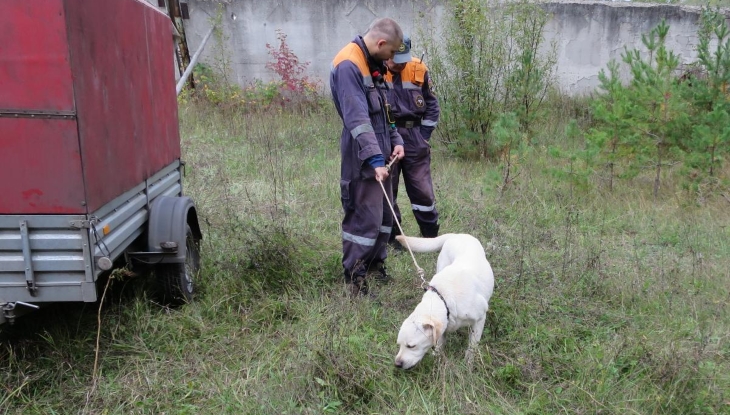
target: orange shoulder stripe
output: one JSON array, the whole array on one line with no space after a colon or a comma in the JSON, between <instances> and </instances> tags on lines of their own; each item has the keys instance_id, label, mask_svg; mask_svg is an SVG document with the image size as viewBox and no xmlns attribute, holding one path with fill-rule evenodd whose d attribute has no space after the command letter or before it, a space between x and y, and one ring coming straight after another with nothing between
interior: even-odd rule
<instances>
[{"instance_id":1,"label":"orange shoulder stripe","mask_svg":"<svg viewBox=\"0 0 730 415\"><path fill-rule=\"evenodd\" d=\"M402 82L408 82L420 85L424 84L425 78L425 74L428 70L427 66L421 62L419 58L412 57L411 62L407 63L403 70L402 70L400 74ZM392 83L393 74L389 71L385 77L385 80Z\"/></svg>"},{"instance_id":2,"label":"orange shoulder stripe","mask_svg":"<svg viewBox=\"0 0 730 415\"><path fill-rule=\"evenodd\" d=\"M332 64L333 68L338 66L341 63L345 61L352 61L358 68L364 77L369 77L370 75L369 68L367 64L367 60L364 53L358 45L351 42L342 49L334 58Z\"/></svg>"}]
</instances>

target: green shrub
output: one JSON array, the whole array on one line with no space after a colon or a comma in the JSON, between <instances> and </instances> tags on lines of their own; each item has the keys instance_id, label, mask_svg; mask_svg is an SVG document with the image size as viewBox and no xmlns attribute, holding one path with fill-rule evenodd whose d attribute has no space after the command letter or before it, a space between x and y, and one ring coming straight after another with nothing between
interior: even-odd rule
<instances>
[{"instance_id":1,"label":"green shrub","mask_svg":"<svg viewBox=\"0 0 730 415\"><path fill-rule=\"evenodd\" d=\"M554 47L547 53L540 53L544 43L543 30L550 16L537 4L525 1L503 3L483 0L458 0L448 2L441 33L421 33L429 57L428 64L440 101L442 112L437 136L456 154L465 157L496 157L503 149L497 147L491 130L502 113L514 113L522 130L529 132L550 87L555 60ZM434 27L425 23L424 27Z\"/></svg>"}]
</instances>

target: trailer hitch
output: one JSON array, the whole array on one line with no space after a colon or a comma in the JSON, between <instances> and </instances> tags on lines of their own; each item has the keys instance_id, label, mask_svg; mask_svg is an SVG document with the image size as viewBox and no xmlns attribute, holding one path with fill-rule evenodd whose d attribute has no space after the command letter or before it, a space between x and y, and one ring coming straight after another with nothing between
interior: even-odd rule
<instances>
[{"instance_id":1,"label":"trailer hitch","mask_svg":"<svg viewBox=\"0 0 730 415\"><path fill-rule=\"evenodd\" d=\"M15 319L18 317L15 312L15 309L17 305L25 306L37 310L41 308L37 305L32 304L20 301L15 301L17 302L0 303L2 310L4 319L11 325L15 323Z\"/></svg>"}]
</instances>

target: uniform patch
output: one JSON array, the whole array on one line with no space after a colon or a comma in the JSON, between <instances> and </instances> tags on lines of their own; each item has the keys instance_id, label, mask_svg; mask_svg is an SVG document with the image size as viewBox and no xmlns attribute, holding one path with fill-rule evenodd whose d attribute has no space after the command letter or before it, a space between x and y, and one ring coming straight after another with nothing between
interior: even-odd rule
<instances>
[{"instance_id":1,"label":"uniform patch","mask_svg":"<svg viewBox=\"0 0 730 415\"><path fill-rule=\"evenodd\" d=\"M428 81L428 87L431 94L435 95L434 88L431 78L429 78Z\"/></svg>"},{"instance_id":2,"label":"uniform patch","mask_svg":"<svg viewBox=\"0 0 730 415\"><path fill-rule=\"evenodd\" d=\"M423 107L425 105L425 101L423 97L424 96L418 95L415 99L415 105L419 108Z\"/></svg>"}]
</instances>

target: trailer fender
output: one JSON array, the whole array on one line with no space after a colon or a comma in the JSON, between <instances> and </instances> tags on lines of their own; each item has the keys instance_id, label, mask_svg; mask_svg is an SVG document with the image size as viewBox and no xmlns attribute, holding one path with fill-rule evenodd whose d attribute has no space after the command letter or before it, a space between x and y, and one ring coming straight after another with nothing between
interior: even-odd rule
<instances>
[{"instance_id":1,"label":"trailer fender","mask_svg":"<svg viewBox=\"0 0 730 415\"><path fill-rule=\"evenodd\" d=\"M200 228L194 203L191 198L184 196L179 197L159 196L151 203L148 227L148 251L161 253L170 252L170 255L162 256L161 263L180 263L185 262L186 250L186 238L187 228L190 227L194 237L198 240L202 239ZM173 251L170 246L177 247Z\"/></svg>"}]
</instances>

